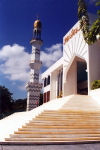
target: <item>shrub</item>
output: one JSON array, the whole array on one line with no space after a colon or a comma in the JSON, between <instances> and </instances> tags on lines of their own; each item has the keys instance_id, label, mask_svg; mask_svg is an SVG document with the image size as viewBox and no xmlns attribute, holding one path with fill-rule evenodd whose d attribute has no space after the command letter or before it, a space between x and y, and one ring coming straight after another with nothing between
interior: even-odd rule
<instances>
[{"instance_id":1,"label":"shrub","mask_svg":"<svg viewBox=\"0 0 100 150\"><path fill-rule=\"evenodd\" d=\"M100 88L100 80L94 80L91 85L91 88L92 90Z\"/></svg>"}]
</instances>

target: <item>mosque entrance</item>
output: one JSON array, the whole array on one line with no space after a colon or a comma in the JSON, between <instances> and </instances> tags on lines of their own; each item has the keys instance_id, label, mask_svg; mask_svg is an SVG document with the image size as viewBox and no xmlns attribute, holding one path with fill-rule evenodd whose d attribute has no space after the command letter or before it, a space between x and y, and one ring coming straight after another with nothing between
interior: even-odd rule
<instances>
[{"instance_id":1,"label":"mosque entrance","mask_svg":"<svg viewBox=\"0 0 100 150\"><path fill-rule=\"evenodd\" d=\"M88 95L88 82L87 67L87 62L83 59L79 57L75 56L75 57L72 61L72 62L69 67L70 68L66 68L68 69L66 77L66 82L64 84L64 96L72 95L73 94Z\"/></svg>"},{"instance_id":2,"label":"mosque entrance","mask_svg":"<svg viewBox=\"0 0 100 150\"><path fill-rule=\"evenodd\" d=\"M86 68L87 70L87 65L85 61L80 62L82 61L77 61L77 94L86 95L88 94L88 84L87 73Z\"/></svg>"}]
</instances>

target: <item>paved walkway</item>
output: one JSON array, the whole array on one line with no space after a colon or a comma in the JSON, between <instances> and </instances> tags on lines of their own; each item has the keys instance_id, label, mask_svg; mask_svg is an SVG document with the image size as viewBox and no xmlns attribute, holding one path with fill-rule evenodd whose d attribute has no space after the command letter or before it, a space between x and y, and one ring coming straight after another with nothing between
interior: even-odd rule
<instances>
[{"instance_id":1,"label":"paved walkway","mask_svg":"<svg viewBox=\"0 0 100 150\"><path fill-rule=\"evenodd\" d=\"M25 145L20 146L16 145L18 146L14 145L15 146L5 145L0 147L0 150L100 150L100 144L98 143L96 144L81 144L75 145L77 144L73 145L36 145L38 146L34 145L29 145L25 146Z\"/></svg>"},{"instance_id":2,"label":"paved walkway","mask_svg":"<svg viewBox=\"0 0 100 150\"><path fill-rule=\"evenodd\" d=\"M100 110L100 104L98 104L98 102L91 97L86 95L76 95L72 96L69 100L70 101L68 101L63 105L62 109L65 110L63 109L70 110L84 110L91 111Z\"/></svg>"}]
</instances>

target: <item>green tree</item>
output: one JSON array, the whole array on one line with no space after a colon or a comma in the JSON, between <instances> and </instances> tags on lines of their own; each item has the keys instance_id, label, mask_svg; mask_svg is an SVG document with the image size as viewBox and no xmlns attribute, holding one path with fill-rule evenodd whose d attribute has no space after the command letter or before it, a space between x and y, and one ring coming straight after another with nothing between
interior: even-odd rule
<instances>
[{"instance_id":1,"label":"green tree","mask_svg":"<svg viewBox=\"0 0 100 150\"><path fill-rule=\"evenodd\" d=\"M26 111L27 99L26 98L24 99L18 99L13 101L12 106L12 111L15 112L19 112Z\"/></svg>"},{"instance_id":2,"label":"green tree","mask_svg":"<svg viewBox=\"0 0 100 150\"><path fill-rule=\"evenodd\" d=\"M91 26L91 28L89 24L89 19L86 5L84 0L79 0L78 3L78 16L80 23L80 27L83 33L84 38L87 43L90 44L94 44L92 43L96 42L97 38L97 35L100 35L100 10L97 11L98 17ZM100 0L97 0L96 2L96 6L99 7L100 7Z\"/></svg>"},{"instance_id":3,"label":"green tree","mask_svg":"<svg viewBox=\"0 0 100 150\"><path fill-rule=\"evenodd\" d=\"M5 114L5 113L9 113L11 110L11 104L13 100L12 98L12 94L6 87L2 86L0 86L0 113Z\"/></svg>"}]
</instances>

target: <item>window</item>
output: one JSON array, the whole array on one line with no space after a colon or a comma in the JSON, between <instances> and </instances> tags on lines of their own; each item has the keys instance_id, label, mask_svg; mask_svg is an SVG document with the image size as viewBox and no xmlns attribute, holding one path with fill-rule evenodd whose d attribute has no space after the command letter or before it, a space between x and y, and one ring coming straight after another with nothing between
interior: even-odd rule
<instances>
[{"instance_id":1,"label":"window","mask_svg":"<svg viewBox=\"0 0 100 150\"><path fill-rule=\"evenodd\" d=\"M50 91L48 91L47 94L47 102L50 101Z\"/></svg>"},{"instance_id":2,"label":"window","mask_svg":"<svg viewBox=\"0 0 100 150\"><path fill-rule=\"evenodd\" d=\"M44 88L46 85L46 77L44 80Z\"/></svg>"},{"instance_id":3,"label":"window","mask_svg":"<svg viewBox=\"0 0 100 150\"><path fill-rule=\"evenodd\" d=\"M43 103L45 103L49 101L50 101L50 91L46 92L43 94Z\"/></svg>"},{"instance_id":4,"label":"window","mask_svg":"<svg viewBox=\"0 0 100 150\"><path fill-rule=\"evenodd\" d=\"M51 84L50 83L50 75L48 76L47 85Z\"/></svg>"},{"instance_id":5,"label":"window","mask_svg":"<svg viewBox=\"0 0 100 150\"><path fill-rule=\"evenodd\" d=\"M57 96L58 98L62 97L62 90L63 78L63 72L64 71L60 70L57 77Z\"/></svg>"},{"instance_id":6,"label":"window","mask_svg":"<svg viewBox=\"0 0 100 150\"><path fill-rule=\"evenodd\" d=\"M48 77L44 79L44 87L45 87L50 84L50 74Z\"/></svg>"},{"instance_id":7,"label":"window","mask_svg":"<svg viewBox=\"0 0 100 150\"><path fill-rule=\"evenodd\" d=\"M43 103L46 103L46 93L44 93L43 96Z\"/></svg>"}]
</instances>

